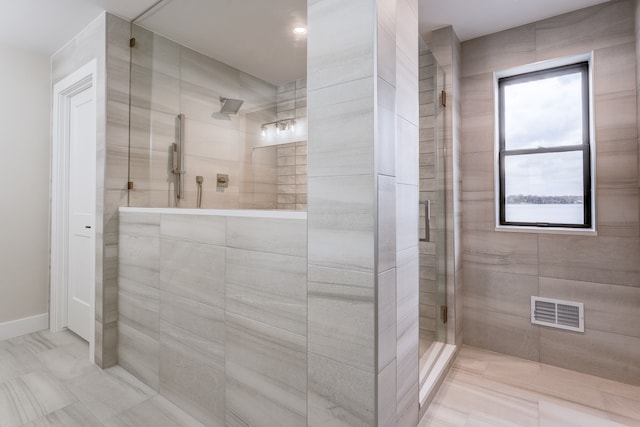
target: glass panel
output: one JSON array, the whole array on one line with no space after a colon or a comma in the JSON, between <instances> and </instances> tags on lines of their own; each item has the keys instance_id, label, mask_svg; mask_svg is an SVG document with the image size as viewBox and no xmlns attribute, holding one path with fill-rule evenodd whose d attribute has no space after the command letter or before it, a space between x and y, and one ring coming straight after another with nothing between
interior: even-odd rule
<instances>
[{"instance_id":1,"label":"glass panel","mask_svg":"<svg viewBox=\"0 0 640 427\"><path fill-rule=\"evenodd\" d=\"M505 218L507 222L529 223L584 224L583 195L583 151L572 151L568 152L505 156Z\"/></svg>"},{"instance_id":2,"label":"glass panel","mask_svg":"<svg viewBox=\"0 0 640 427\"><path fill-rule=\"evenodd\" d=\"M436 104L436 121L435 125L436 133L435 149L436 182L437 204L433 212L435 216L432 220L436 227L436 257L437 301L435 317L436 319L436 341L446 343L447 341L446 325L443 321L439 307L447 306L447 271L446 242L447 238L446 233L446 224L447 220L446 211L446 171L445 167L446 163L445 158L445 113L446 109L441 104L439 97L437 97ZM436 93L441 94L445 88L445 76L442 67L438 65L436 69Z\"/></svg>"},{"instance_id":3,"label":"glass panel","mask_svg":"<svg viewBox=\"0 0 640 427\"><path fill-rule=\"evenodd\" d=\"M133 23L130 31L136 45L131 49L130 178L134 186L129 192L129 205L139 207L166 207L236 209L273 209L306 210L306 74L291 81L267 81L182 45ZM226 176L226 186L220 184L219 175Z\"/></svg>"},{"instance_id":4,"label":"glass panel","mask_svg":"<svg viewBox=\"0 0 640 427\"><path fill-rule=\"evenodd\" d=\"M582 144L583 120L583 98L582 73L578 71L563 75L544 78L532 81L508 82L503 85L504 93L505 149L510 150L526 149L544 147L553 147Z\"/></svg>"},{"instance_id":5,"label":"glass panel","mask_svg":"<svg viewBox=\"0 0 640 427\"><path fill-rule=\"evenodd\" d=\"M447 267L446 258L446 233L445 160L444 153L445 109L441 104L441 95L444 88L444 73L430 52L421 52L420 57L420 171L420 200L430 202L429 240L420 242L420 315L419 322L420 344L420 384L422 385L447 341L446 324L442 321L441 308L447 305L446 280ZM426 238L425 206L421 203L420 214L420 238Z\"/></svg>"}]
</instances>

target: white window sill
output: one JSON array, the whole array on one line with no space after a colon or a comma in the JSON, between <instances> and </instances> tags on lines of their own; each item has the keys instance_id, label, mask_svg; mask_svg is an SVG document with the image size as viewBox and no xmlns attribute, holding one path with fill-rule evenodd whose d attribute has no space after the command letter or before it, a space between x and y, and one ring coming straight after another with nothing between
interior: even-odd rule
<instances>
[{"instance_id":1,"label":"white window sill","mask_svg":"<svg viewBox=\"0 0 640 427\"><path fill-rule=\"evenodd\" d=\"M585 229L554 227L517 226L506 226L496 225L495 231L502 232L530 233L545 234L561 234L568 235L591 236L598 236L596 229Z\"/></svg>"}]
</instances>

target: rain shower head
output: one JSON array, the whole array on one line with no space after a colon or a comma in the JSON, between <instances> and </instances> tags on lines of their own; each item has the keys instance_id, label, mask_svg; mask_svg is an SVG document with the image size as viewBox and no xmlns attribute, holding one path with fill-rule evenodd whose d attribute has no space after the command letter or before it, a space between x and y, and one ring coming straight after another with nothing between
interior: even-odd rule
<instances>
[{"instance_id":1,"label":"rain shower head","mask_svg":"<svg viewBox=\"0 0 640 427\"><path fill-rule=\"evenodd\" d=\"M220 97L221 106L220 113L225 114L237 114L244 101L243 100L224 98L225 97Z\"/></svg>"}]
</instances>

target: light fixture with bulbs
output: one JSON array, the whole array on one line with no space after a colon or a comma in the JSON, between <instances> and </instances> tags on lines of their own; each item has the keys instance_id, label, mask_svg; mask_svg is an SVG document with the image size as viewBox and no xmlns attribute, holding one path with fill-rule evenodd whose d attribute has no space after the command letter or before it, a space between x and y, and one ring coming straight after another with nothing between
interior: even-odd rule
<instances>
[{"instance_id":1,"label":"light fixture with bulbs","mask_svg":"<svg viewBox=\"0 0 640 427\"><path fill-rule=\"evenodd\" d=\"M283 119L277 121L265 123L261 125L261 133L262 137L266 137L268 132L269 128L273 126L275 130L276 135L278 135L282 132L287 131L294 133L295 131L296 119Z\"/></svg>"}]
</instances>

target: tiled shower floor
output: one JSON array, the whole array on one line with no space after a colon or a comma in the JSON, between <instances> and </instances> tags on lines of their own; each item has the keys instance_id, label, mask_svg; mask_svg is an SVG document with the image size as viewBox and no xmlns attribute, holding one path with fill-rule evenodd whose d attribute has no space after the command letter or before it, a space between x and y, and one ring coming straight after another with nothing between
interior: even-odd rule
<instances>
[{"instance_id":1,"label":"tiled shower floor","mask_svg":"<svg viewBox=\"0 0 640 427\"><path fill-rule=\"evenodd\" d=\"M559 368L465 346L460 352L443 385L420 423L419 427L446 427L469 426L488 427L511 426L560 427L599 427L640 426L640 388Z\"/></svg>"},{"instance_id":2,"label":"tiled shower floor","mask_svg":"<svg viewBox=\"0 0 640 427\"><path fill-rule=\"evenodd\" d=\"M0 342L0 427L26 426L31 427L147 427L188 427L203 426L118 366L104 370L99 369L88 361L88 344L70 332L53 334L44 331Z\"/></svg>"}]
</instances>

